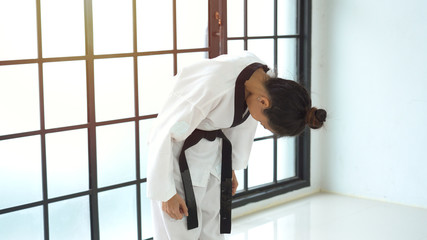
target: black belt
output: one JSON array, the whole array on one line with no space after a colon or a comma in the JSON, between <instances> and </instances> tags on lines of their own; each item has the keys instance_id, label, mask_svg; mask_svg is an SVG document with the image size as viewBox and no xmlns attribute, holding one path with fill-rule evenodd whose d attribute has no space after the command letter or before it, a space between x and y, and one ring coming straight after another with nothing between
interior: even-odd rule
<instances>
[{"instance_id":1,"label":"black belt","mask_svg":"<svg viewBox=\"0 0 427 240\"><path fill-rule=\"evenodd\" d=\"M194 193L190 174L185 154L185 150L197 144L200 140L204 138L210 141L214 141L217 138L222 138L222 160L221 183L220 217L220 233L231 233L231 213L232 191L232 160L231 162L232 147L231 143L223 133L221 130L207 131L196 129L185 141L179 157L179 165L184 188L185 198L188 210L187 225L188 230L193 229L198 227L197 207Z\"/></svg>"}]
</instances>

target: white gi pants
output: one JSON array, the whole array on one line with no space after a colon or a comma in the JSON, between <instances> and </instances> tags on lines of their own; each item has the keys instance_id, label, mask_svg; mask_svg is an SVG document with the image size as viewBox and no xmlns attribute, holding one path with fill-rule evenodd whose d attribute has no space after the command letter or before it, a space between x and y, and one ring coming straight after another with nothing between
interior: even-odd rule
<instances>
[{"instance_id":1,"label":"white gi pants","mask_svg":"<svg viewBox=\"0 0 427 240\"><path fill-rule=\"evenodd\" d=\"M201 187L193 186L197 207L198 221L199 225L197 229L187 230L187 219L185 216L180 220L173 219L166 213L162 209L162 201L151 201L154 232L154 240L219 240L224 239L224 235L220 234L220 180L212 175L210 175L207 187ZM182 182L175 181L178 194L185 200L185 197Z\"/></svg>"}]
</instances>

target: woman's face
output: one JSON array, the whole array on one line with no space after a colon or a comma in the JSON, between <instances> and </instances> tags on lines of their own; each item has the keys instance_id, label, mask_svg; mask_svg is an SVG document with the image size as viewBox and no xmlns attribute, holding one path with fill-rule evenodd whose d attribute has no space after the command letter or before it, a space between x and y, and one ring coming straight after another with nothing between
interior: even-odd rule
<instances>
[{"instance_id":1,"label":"woman's face","mask_svg":"<svg viewBox=\"0 0 427 240\"><path fill-rule=\"evenodd\" d=\"M263 111L269 106L269 102L268 98L252 94L247 97L246 102L250 113L252 117L260 123L264 128L269 130L273 132L271 128L268 124L269 120Z\"/></svg>"}]
</instances>

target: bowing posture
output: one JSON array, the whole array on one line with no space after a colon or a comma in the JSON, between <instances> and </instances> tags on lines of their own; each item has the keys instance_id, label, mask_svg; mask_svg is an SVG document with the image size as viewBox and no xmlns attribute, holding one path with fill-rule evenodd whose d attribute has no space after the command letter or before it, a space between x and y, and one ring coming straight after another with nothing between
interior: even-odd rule
<instances>
[{"instance_id":1,"label":"bowing posture","mask_svg":"<svg viewBox=\"0 0 427 240\"><path fill-rule=\"evenodd\" d=\"M175 85L165 105L159 114L150 138L147 184L147 195L151 200L155 240L212 240L223 239L225 233L231 232L231 199L238 186L234 171L246 168L253 140L258 122L267 129L279 136L295 136L302 132L307 125L313 128L320 128L325 120L327 111L312 107L309 93L296 82L272 77L267 74L269 68L258 58L247 51L237 55L223 55L213 59L207 59L182 69L175 77Z\"/></svg>"}]
</instances>

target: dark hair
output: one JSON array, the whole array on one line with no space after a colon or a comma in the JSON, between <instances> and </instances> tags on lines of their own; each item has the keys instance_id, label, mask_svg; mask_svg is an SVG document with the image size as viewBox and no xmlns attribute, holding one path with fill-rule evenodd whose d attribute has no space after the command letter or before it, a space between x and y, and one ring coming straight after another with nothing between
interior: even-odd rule
<instances>
[{"instance_id":1,"label":"dark hair","mask_svg":"<svg viewBox=\"0 0 427 240\"><path fill-rule=\"evenodd\" d=\"M277 78L270 78L265 83L265 87L269 94L271 107L263 111L269 120L269 125L276 134L282 136L295 136L299 134L304 130L306 125L313 129L317 129L323 126L326 119L327 114L324 109L318 109L311 106L311 99L306 89L302 86L294 81Z\"/></svg>"}]
</instances>

